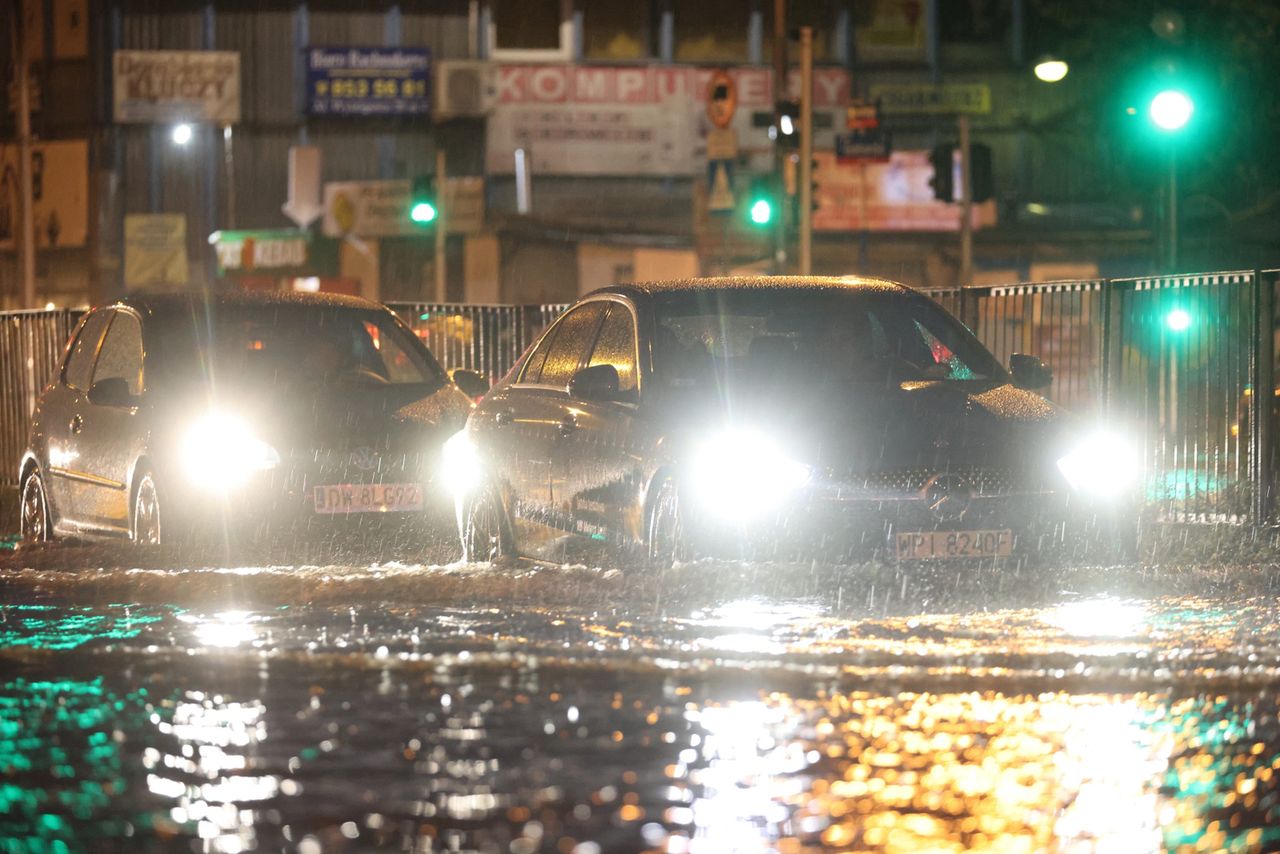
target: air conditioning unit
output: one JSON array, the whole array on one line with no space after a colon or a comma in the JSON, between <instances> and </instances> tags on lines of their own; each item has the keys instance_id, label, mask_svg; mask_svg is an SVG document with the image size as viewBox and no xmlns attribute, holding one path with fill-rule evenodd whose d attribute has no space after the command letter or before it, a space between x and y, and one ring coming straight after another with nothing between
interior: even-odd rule
<instances>
[{"instance_id":1,"label":"air conditioning unit","mask_svg":"<svg viewBox=\"0 0 1280 854\"><path fill-rule=\"evenodd\" d=\"M436 118L469 117L481 117L492 111L497 98L497 67L491 62L468 60L440 61L436 68L434 114Z\"/></svg>"}]
</instances>

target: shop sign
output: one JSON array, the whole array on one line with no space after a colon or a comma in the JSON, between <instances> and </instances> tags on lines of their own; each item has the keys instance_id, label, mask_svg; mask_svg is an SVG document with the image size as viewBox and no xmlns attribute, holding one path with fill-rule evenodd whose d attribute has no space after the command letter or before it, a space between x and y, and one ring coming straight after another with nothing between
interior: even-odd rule
<instances>
[{"instance_id":1,"label":"shop sign","mask_svg":"<svg viewBox=\"0 0 1280 854\"><path fill-rule=\"evenodd\" d=\"M355 116L395 116L428 114L431 106L431 51L424 48L338 48L312 47L306 49L307 73L307 111L314 115Z\"/></svg>"},{"instance_id":2,"label":"shop sign","mask_svg":"<svg viewBox=\"0 0 1280 854\"><path fill-rule=\"evenodd\" d=\"M990 87L985 83L939 84L877 84L870 87L870 100L879 101L881 115L928 115L951 114L985 115L991 113L991 98Z\"/></svg>"},{"instance_id":3,"label":"shop sign","mask_svg":"<svg viewBox=\"0 0 1280 854\"><path fill-rule=\"evenodd\" d=\"M314 238L309 233L284 230L254 230L250 231L222 231L214 233L212 240L215 250L219 275L258 275L265 274L282 277L325 276L338 275L338 250L336 241L323 238Z\"/></svg>"},{"instance_id":4,"label":"shop sign","mask_svg":"<svg viewBox=\"0 0 1280 854\"><path fill-rule=\"evenodd\" d=\"M121 51L114 52L114 118L119 123L168 123L182 121L205 121L221 125L238 123L240 119L240 53L225 51Z\"/></svg>"},{"instance_id":5,"label":"shop sign","mask_svg":"<svg viewBox=\"0 0 1280 854\"><path fill-rule=\"evenodd\" d=\"M127 290L160 286L182 287L188 284L188 268L186 220L184 214L130 214L125 216L124 283Z\"/></svg>"}]
</instances>

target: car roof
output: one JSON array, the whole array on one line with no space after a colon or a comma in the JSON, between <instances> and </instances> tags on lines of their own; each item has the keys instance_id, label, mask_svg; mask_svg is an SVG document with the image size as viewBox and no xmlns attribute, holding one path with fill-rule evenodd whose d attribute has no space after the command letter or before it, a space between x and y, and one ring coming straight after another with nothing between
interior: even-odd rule
<instances>
[{"instance_id":1,"label":"car roof","mask_svg":"<svg viewBox=\"0 0 1280 854\"><path fill-rule=\"evenodd\" d=\"M746 291L757 289L808 291L895 292L912 292L910 288L891 280L859 276L731 276L694 278L617 284L594 291L590 295L616 294L634 298L662 294L719 290L730 291Z\"/></svg>"},{"instance_id":2,"label":"car roof","mask_svg":"<svg viewBox=\"0 0 1280 854\"><path fill-rule=\"evenodd\" d=\"M171 292L141 292L130 295L111 304L130 307L147 316L162 316L174 314L188 314L204 308L287 307L343 308L365 310L382 310L383 306L361 298L343 295L276 291L238 291L191 290Z\"/></svg>"}]
</instances>

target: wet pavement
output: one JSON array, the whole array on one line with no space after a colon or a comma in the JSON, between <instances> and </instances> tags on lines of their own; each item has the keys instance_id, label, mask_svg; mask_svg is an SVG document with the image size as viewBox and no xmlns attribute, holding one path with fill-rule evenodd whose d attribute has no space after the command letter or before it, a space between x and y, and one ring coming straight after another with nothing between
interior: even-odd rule
<instances>
[{"instance_id":1,"label":"wet pavement","mask_svg":"<svg viewBox=\"0 0 1280 854\"><path fill-rule=\"evenodd\" d=\"M0 557L0 852L195 850L580 852L629 851L1280 851L1280 589L1274 567L918 567L692 564L658 575L630 568L465 567L433 562L350 562L171 569L168 556L67 548Z\"/></svg>"}]
</instances>

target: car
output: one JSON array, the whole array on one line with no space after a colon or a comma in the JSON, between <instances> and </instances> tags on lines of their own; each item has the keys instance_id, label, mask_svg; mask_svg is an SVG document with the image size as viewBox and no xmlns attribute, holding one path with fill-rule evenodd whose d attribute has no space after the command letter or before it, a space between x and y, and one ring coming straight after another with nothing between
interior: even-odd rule
<instances>
[{"instance_id":1,"label":"car","mask_svg":"<svg viewBox=\"0 0 1280 854\"><path fill-rule=\"evenodd\" d=\"M764 277L707 279L619 285L591 293L565 311L469 415L466 428L445 445L445 483L453 493L464 558L477 562L512 556L551 561L587 561L630 553L659 565L697 555L850 558L862 555L902 560L1004 557L1046 549L1078 530L1102 540L1128 537L1141 457L1122 432L1070 418L1037 391L1051 382L1050 370L1035 356L1015 354L1007 371L969 330L928 297L894 282L865 278Z\"/></svg>"},{"instance_id":2,"label":"car","mask_svg":"<svg viewBox=\"0 0 1280 854\"><path fill-rule=\"evenodd\" d=\"M324 529L410 522L452 534L454 509L435 484L443 442L460 428L473 405L413 332L388 309L361 299L320 294L193 291L135 295L89 311L74 330L54 379L40 397L20 466L21 540L28 545L64 537L124 537L140 544L173 544L229 535L238 542L270 530L302 527Z\"/></svg>"}]
</instances>

